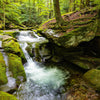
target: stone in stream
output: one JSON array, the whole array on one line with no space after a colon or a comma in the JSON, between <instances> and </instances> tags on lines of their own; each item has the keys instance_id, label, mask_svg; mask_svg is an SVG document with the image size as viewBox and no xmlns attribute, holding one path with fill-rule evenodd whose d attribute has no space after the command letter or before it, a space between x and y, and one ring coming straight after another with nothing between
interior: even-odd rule
<instances>
[{"instance_id":1,"label":"stone in stream","mask_svg":"<svg viewBox=\"0 0 100 100\"><path fill-rule=\"evenodd\" d=\"M93 70L90 70L84 74L84 79L94 88L99 91L100 91L100 70L96 69L91 69Z\"/></svg>"},{"instance_id":2,"label":"stone in stream","mask_svg":"<svg viewBox=\"0 0 100 100\"><path fill-rule=\"evenodd\" d=\"M46 61L50 59L52 56L51 50L49 50L49 47L47 43L44 43L39 46L39 51L42 61Z\"/></svg>"}]
</instances>

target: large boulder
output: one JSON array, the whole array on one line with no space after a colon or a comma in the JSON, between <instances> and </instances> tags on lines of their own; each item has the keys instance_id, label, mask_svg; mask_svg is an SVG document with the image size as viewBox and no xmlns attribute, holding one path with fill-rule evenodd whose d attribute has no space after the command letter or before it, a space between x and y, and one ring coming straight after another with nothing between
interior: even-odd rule
<instances>
[{"instance_id":1,"label":"large boulder","mask_svg":"<svg viewBox=\"0 0 100 100\"><path fill-rule=\"evenodd\" d=\"M52 42L58 45L58 46L62 46L66 48L76 47L82 42L87 42L91 40L95 37L95 33L89 29L89 26L82 26L84 27L80 27L76 29L75 29L70 32L66 34L62 33L61 35L58 31L58 34L56 31L49 29L45 30L47 31L38 30L38 32L48 39Z\"/></svg>"},{"instance_id":2,"label":"large boulder","mask_svg":"<svg viewBox=\"0 0 100 100\"><path fill-rule=\"evenodd\" d=\"M24 68L23 64L22 66L21 58L14 54L9 53L8 55L8 59L9 69L12 73L14 78L16 79L18 85L22 82L26 80L26 76Z\"/></svg>"},{"instance_id":3,"label":"large boulder","mask_svg":"<svg viewBox=\"0 0 100 100\"><path fill-rule=\"evenodd\" d=\"M6 84L7 82L6 69L5 61L4 61L2 53L0 51L0 85Z\"/></svg>"},{"instance_id":4,"label":"large boulder","mask_svg":"<svg viewBox=\"0 0 100 100\"><path fill-rule=\"evenodd\" d=\"M100 91L100 70L96 69L91 69L93 70L90 70L84 74L84 79L93 87L97 90Z\"/></svg>"},{"instance_id":5,"label":"large boulder","mask_svg":"<svg viewBox=\"0 0 100 100\"><path fill-rule=\"evenodd\" d=\"M0 91L0 100L18 100L16 97L12 95L2 91Z\"/></svg>"}]
</instances>

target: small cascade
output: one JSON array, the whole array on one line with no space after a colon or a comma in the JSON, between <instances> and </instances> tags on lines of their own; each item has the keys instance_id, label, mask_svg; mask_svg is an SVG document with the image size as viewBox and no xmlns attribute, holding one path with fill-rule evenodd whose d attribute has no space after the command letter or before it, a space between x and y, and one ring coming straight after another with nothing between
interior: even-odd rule
<instances>
[{"instance_id":1,"label":"small cascade","mask_svg":"<svg viewBox=\"0 0 100 100\"><path fill-rule=\"evenodd\" d=\"M21 84L17 92L14 93L14 95L16 95L19 100L65 100L64 96L62 95L62 91L64 91L63 85L65 84L65 79L66 81L69 77L69 72L63 72L63 71L59 69L55 66L49 68L46 66L45 66L41 63L37 62L34 60L33 59L29 54L26 49L29 44L30 44L31 48L34 48L35 53L37 52L37 54L41 52L37 51L39 52L35 51L37 47L38 51L40 49L38 49L40 45L40 44L49 42L45 38L37 36L38 35L34 33L36 32L28 31L21 31L19 36L17 37L20 45L24 53L27 60L27 63L24 64L26 74L27 78L27 80L26 82ZM35 55L34 58L35 56L36 58L36 54L33 54ZM43 54L39 54L40 56Z\"/></svg>"}]
</instances>

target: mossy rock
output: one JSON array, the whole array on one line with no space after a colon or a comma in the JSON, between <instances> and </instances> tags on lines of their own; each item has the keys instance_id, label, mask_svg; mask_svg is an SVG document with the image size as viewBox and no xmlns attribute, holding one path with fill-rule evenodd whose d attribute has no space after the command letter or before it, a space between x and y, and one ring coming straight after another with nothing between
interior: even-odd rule
<instances>
[{"instance_id":1,"label":"mossy rock","mask_svg":"<svg viewBox=\"0 0 100 100\"><path fill-rule=\"evenodd\" d=\"M3 30L0 30L0 34L3 33Z\"/></svg>"},{"instance_id":2,"label":"mossy rock","mask_svg":"<svg viewBox=\"0 0 100 100\"><path fill-rule=\"evenodd\" d=\"M82 68L82 69L86 69L87 70L92 68L90 67L93 67L91 63L83 61L77 60L71 62L78 66Z\"/></svg>"},{"instance_id":3,"label":"mossy rock","mask_svg":"<svg viewBox=\"0 0 100 100\"><path fill-rule=\"evenodd\" d=\"M96 67L100 66L100 58L90 57L86 56L82 56L82 57L77 56L73 59L69 61L71 62L82 68L87 70L89 69L98 68Z\"/></svg>"},{"instance_id":4,"label":"mossy rock","mask_svg":"<svg viewBox=\"0 0 100 100\"><path fill-rule=\"evenodd\" d=\"M3 47L5 51L5 52L17 54L20 58L21 57L23 62L26 62L26 59L22 50L19 44L16 40L15 38L9 36L5 36L4 34L3 39ZM7 39L7 37L8 37L8 38Z\"/></svg>"},{"instance_id":5,"label":"mossy rock","mask_svg":"<svg viewBox=\"0 0 100 100\"><path fill-rule=\"evenodd\" d=\"M81 42L85 42L86 41L87 42L91 40L95 37L95 32L94 34L91 30L90 32L89 26L90 27L90 25L88 26L80 27L76 29L75 29L68 33L58 38L57 43L61 45L62 46L66 47L67 48L71 47L75 47L79 45Z\"/></svg>"},{"instance_id":6,"label":"mossy rock","mask_svg":"<svg viewBox=\"0 0 100 100\"><path fill-rule=\"evenodd\" d=\"M3 35L2 33L2 40L3 42L12 40L17 41L16 39L10 36L6 35Z\"/></svg>"},{"instance_id":7,"label":"mossy rock","mask_svg":"<svg viewBox=\"0 0 100 100\"><path fill-rule=\"evenodd\" d=\"M90 70L84 74L84 79L94 88L99 91L100 91L100 70L96 69L91 69L93 70Z\"/></svg>"},{"instance_id":8,"label":"mossy rock","mask_svg":"<svg viewBox=\"0 0 100 100\"><path fill-rule=\"evenodd\" d=\"M18 100L16 97L12 95L2 91L0 91L0 100Z\"/></svg>"},{"instance_id":9,"label":"mossy rock","mask_svg":"<svg viewBox=\"0 0 100 100\"><path fill-rule=\"evenodd\" d=\"M6 31L8 32L3 32L4 35L8 35L14 37L15 37L20 33L17 31Z\"/></svg>"},{"instance_id":10,"label":"mossy rock","mask_svg":"<svg viewBox=\"0 0 100 100\"><path fill-rule=\"evenodd\" d=\"M61 34L57 32L56 34L57 29L56 31L52 31L52 33L50 29L49 29L45 31L42 31L42 33L39 33L42 35L48 39L49 39L49 41L54 43L58 45L58 46L62 46L66 48L76 47L82 42L87 42L91 40L95 37L95 34L92 30L92 28L90 28L92 24L90 24L85 26L79 27L77 28L68 33L64 33L64 32Z\"/></svg>"},{"instance_id":11,"label":"mossy rock","mask_svg":"<svg viewBox=\"0 0 100 100\"><path fill-rule=\"evenodd\" d=\"M7 80L6 71L5 67L2 67L0 63L0 85L6 84L8 81Z\"/></svg>"},{"instance_id":12,"label":"mossy rock","mask_svg":"<svg viewBox=\"0 0 100 100\"><path fill-rule=\"evenodd\" d=\"M21 48L20 49L20 55L17 56L21 57L23 63L27 62L27 61L23 52Z\"/></svg>"},{"instance_id":13,"label":"mossy rock","mask_svg":"<svg viewBox=\"0 0 100 100\"><path fill-rule=\"evenodd\" d=\"M32 51L32 47L28 45L26 48L27 51L32 58L34 55L34 53Z\"/></svg>"},{"instance_id":14,"label":"mossy rock","mask_svg":"<svg viewBox=\"0 0 100 100\"><path fill-rule=\"evenodd\" d=\"M3 32L3 34L11 36L14 36L12 35L16 32L14 31L5 31L7 32Z\"/></svg>"},{"instance_id":15,"label":"mossy rock","mask_svg":"<svg viewBox=\"0 0 100 100\"><path fill-rule=\"evenodd\" d=\"M8 59L9 69L12 73L14 78L16 79L18 84L20 83L20 79L21 77L24 82L26 80L26 76L24 68L23 64L22 66L21 58L14 54L9 53L8 55Z\"/></svg>"},{"instance_id":16,"label":"mossy rock","mask_svg":"<svg viewBox=\"0 0 100 100\"><path fill-rule=\"evenodd\" d=\"M9 40L11 41L7 41L3 42L3 46L5 51L8 52L15 53L16 54L20 53L20 47L17 41L16 43L14 40Z\"/></svg>"},{"instance_id":17,"label":"mossy rock","mask_svg":"<svg viewBox=\"0 0 100 100\"><path fill-rule=\"evenodd\" d=\"M6 67L4 59L1 52L0 53L0 85L6 84L7 82L6 69Z\"/></svg>"}]
</instances>

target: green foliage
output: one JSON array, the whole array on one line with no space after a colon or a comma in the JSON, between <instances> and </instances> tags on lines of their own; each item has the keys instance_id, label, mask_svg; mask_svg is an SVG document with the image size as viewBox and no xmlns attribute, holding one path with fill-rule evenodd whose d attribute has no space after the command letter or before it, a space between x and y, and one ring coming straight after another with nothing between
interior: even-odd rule
<instances>
[{"instance_id":1,"label":"green foliage","mask_svg":"<svg viewBox=\"0 0 100 100\"><path fill-rule=\"evenodd\" d=\"M33 7L35 6L31 6L24 4L23 3L19 9L21 10L20 21L20 22L28 27L31 27L37 25L35 24L39 24L43 21L42 20L38 15L35 8Z\"/></svg>"},{"instance_id":2,"label":"green foliage","mask_svg":"<svg viewBox=\"0 0 100 100\"><path fill-rule=\"evenodd\" d=\"M53 0L18 0L20 1L16 0L0 0L0 29L4 29L6 26L6 29L13 28L18 28L23 29L27 27L38 27L40 24L49 19L54 18L54 13ZM100 8L100 0L59 0L60 4L60 9L62 14L67 13L73 11L79 11L79 10L84 8L96 6L96 7Z\"/></svg>"},{"instance_id":3,"label":"green foliage","mask_svg":"<svg viewBox=\"0 0 100 100\"><path fill-rule=\"evenodd\" d=\"M97 5L100 9L100 0L94 0L94 3L97 4Z\"/></svg>"}]
</instances>

